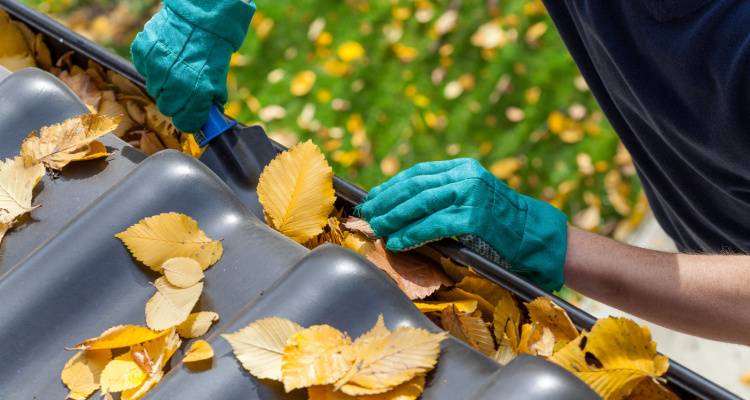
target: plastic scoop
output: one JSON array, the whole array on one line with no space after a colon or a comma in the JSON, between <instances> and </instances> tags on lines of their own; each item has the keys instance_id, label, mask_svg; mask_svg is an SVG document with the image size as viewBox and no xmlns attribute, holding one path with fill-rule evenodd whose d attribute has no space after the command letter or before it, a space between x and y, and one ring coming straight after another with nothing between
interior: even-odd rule
<instances>
[{"instance_id":1,"label":"plastic scoop","mask_svg":"<svg viewBox=\"0 0 750 400\"><path fill-rule=\"evenodd\" d=\"M213 105L209 113L208 119L200 131L194 133L196 139L201 147L205 146L212 140L235 127L237 122L225 116L222 110L217 105Z\"/></svg>"}]
</instances>

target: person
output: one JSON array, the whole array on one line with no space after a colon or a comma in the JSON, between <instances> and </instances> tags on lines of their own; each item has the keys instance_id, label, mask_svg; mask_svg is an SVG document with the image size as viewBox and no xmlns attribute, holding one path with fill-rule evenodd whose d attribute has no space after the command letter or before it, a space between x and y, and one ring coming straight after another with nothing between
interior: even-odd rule
<instances>
[{"instance_id":1,"label":"person","mask_svg":"<svg viewBox=\"0 0 750 400\"><path fill-rule=\"evenodd\" d=\"M441 238L456 237L480 253L506 265L550 292L565 284L583 294L666 327L713 339L750 345L750 256L750 74L750 2L735 0L545 0L546 6L576 63L609 120L631 154L656 218L681 251L675 254L636 248L568 225L566 215L545 202L517 193L495 178L477 160L461 159L417 164L371 190L357 210L393 251L404 251ZM237 0L165 0L165 5L133 43L133 62L146 77L149 91L165 114L173 116L178 128L189 131L199 128L211 103L221 103L227 99L223 81L230 52L238 48L251 14L250 5Z\"/></svg>"}]
</instances>

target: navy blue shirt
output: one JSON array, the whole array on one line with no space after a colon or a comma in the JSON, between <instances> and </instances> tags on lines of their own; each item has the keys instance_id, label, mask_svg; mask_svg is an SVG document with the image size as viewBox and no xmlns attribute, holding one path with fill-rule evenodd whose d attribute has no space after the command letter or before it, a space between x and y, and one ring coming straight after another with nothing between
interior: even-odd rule
<instances>
[{"instance_id":1,"label":"navy blue shirt","mask_svg":"<svg viewBox=\"0 0 750 400\"><path fill-rule=\"evenodd\" d=\"M656 218L682 251L715 252L719 251L750 252L750 0L545 0L546 6L567 46L603 110L631 155Z\"/></svg>"}]
</instances>

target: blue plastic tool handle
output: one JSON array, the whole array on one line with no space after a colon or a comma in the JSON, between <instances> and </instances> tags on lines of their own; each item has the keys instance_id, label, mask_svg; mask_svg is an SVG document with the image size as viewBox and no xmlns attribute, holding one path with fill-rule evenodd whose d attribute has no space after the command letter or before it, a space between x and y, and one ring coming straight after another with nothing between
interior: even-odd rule
<instances>
[{"instance_id":1,"label":"blue plastic tool handle","mask_svg":"<svg viewBox=\"0 0 750 400\"><path fill-rule=\"evenodd\" d=\"M225 116L222 110L217 105L213 105L209 113L208 119L205 125L202 127L201 132L196 133L196 137L198 140L201 147L205 146L213 139L230 130L237 125L237 122Z\"/></svg>"}]
</instances>

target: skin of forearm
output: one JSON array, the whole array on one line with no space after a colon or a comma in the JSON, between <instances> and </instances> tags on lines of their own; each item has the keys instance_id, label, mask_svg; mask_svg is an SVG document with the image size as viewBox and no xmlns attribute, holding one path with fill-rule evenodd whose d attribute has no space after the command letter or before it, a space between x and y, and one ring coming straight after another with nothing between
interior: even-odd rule
<instances>
[{"instance_id":1,"label":"skin of forearm","mask_svg":"<svg viewBox=\"0 0 750 400\"><path fill-rule=\"evenodd\" d=\"M677 254L654 251L631 246L573 227L568 227L568 247L564 273L567 285L580 293L629 313L663 326L690 334L723 341L750 345L750 256L740 255L717 255Z\"/></svg>"}]
</instances>

